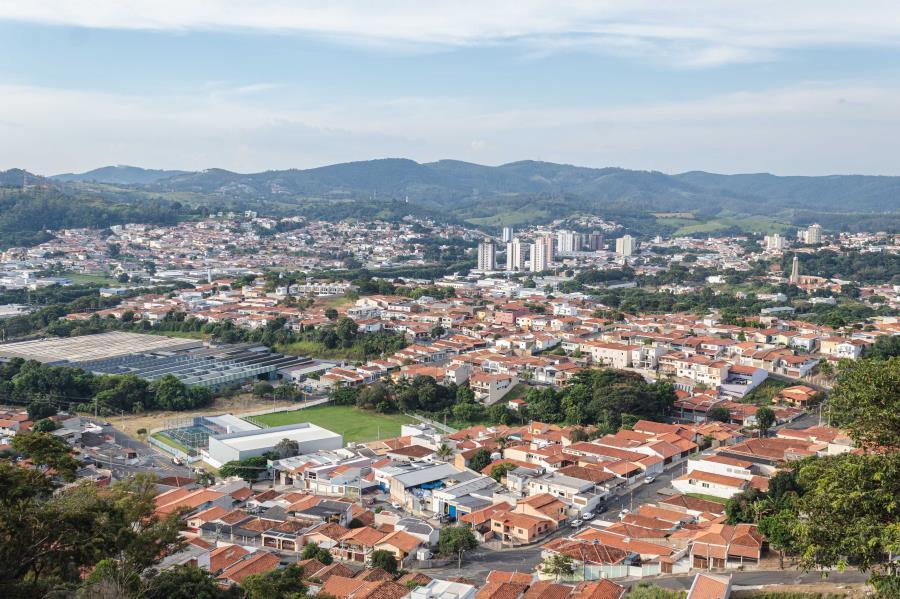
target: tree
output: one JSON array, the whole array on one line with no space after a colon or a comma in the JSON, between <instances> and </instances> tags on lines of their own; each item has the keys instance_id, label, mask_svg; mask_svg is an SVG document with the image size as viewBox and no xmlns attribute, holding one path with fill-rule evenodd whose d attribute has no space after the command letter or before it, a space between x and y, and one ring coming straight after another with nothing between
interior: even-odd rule
<instances>
[{"instance_id":1,"label":"tree","mask_svg":"<svg viewBox=\"0 0 900 599\"><path fill-rule=\"evenodd\" d=\"M334 321L338 318L338 313L336 309L332 307L325 310L324 314L327 319Z\"/></svg>"},{"instance_id":2,"label":"tree","mask_svg":"<svg viewBox=\"0 0 900 599\"><path fill-rule=\"evenodd\" d=\"M751 487L739 494L727 500L725 504L725 513L727 517L727 522L732 525L740 523L752 523L756 521L756 501L763 496L757 489Z\"/></svg>"},{"instance_id":3,"label":"tree","mask_svg":"<svg viewBox=\"0 0 900 599\"><path fill-rule=\"evenodd\" d=\"M301 554L301 559L305 560L308 559L316 559L324 565L328 565L333 562L333 558L329 551L320 547L315 543L310 543L303 547Z\"/></svg>"},{"instance_id":4,"label":"tree","mask_svg":"<svg viewBox=\"0 0 900 599\"><path fill-rule=\"evenodd\" d=\"M27 409L27 413L30 420L35 421L52 416L57 414L56 406L48 401L44 400L37 400L28 404Z\"/></svg>"},{"instance_id":5,"label":"tree","mask_svg":"<svg viewBox=\"0 0 900 599\"><path fill-rule=\"evenodd\" d=\"M759 530L765 537L768 541L771 547L779 550L779 568L784 569L784 557L786 552L790 554L796 551L795 537L793 533L794 517L788 510L781 510L771 515L765 516L760 519L758 523Z\"/></svg>"},{"instance_id":6,"label":"tree","mask_svg":"<svg viewBox=\"0 0 900 599\"><path fill-rule=\"evenodd\" d=\"M62 439L46 432L35 431L16 434L12 440L12 447L18 452L30 458L33 464L54 470L63 478L68 481L74 481L79 464L71 455L71 447Z\"/></svg>"},{"instance_id":7,"label":"tree","mask_svg":"<svg viewBox=\"0 0 900 599\"><path fill-rule=\"evenodd\" d=\"M215 575L197 566L180 565L158 573L148 578L143 595L147 599L224 599L241 597L237 589L221 589L216 580Z\"/></svg>"},{"instance_id":8,"label":"tree","mask_svg":"<svg viewBox=\"0 0 900 599\"><path fill-rule=\"evenodd\" d=\"M774 411L770 408L766 406L758 408L756 415L757 426L761 437L766 435L768 431L775 422L776 418Z\"/></svg>"},{"instance_id":9,"label":"tree","mask_svg":"<svg viewBox=\"0 0 900 599\"><path fill-rule=\"evenodd\" d=\"M280 440L274 448L274 452L282 459L296 456L300 454L300 448L299 443L295 440L285 438Z\"/></svg>"},{"instance_id":10,"label":"tree","mask_svg":"<svg viewBox=\"0 0 900 599\"><path fill-rule=\"evenodd\" d=\"M886 359L900 356L900 335L880 335L866 353L866 357L877 359Z\"/></svg>"},{"instance_id":11,"label":"tree","mask_svg":"<svg viewBox=\"0 0 900 599\"><path fill-rule=\"evenodd\" d=\"M252 393L255 397L260 398L271 396L274 392L274 388L272 384L266 381L260 381L253 386Z\"/></svg>"},{"instance_id":12,"label":"tree","mask_svg":"<svg viewBox=\"0 0 900 599\"><path fill-rule=\"evenodd\" d=\"M863 359L854 361L841 361L836 383L829 397L829 424L845 428L856 443L864 447L882 447L895 450L900 449L900 357L892 357L886 360Z\"/></svg>"},{"instance_id":13,"label":"tree","mask_svg":"<svg viewBox=\"0 0 900 599\"><path fill-rule=\"evenodd\" d=\"M436 450L436 454L442 461L446 461L453 453L453 449L449 445L445 443L441 443Z\"/></svg>"},{"instance_id":14,"label":"tree","mask_svg":"<svg viewBox=\"0 0 900 599\"><path fill-rule=\"evenodd\" d=\"M103 560L112 559L116 564L106 563L101 571L123 582L123 588L130 588L130 581L153 565L162 556L179 550L182 544L179 534L181 514L175 513L162 517L155 512L156 478L141 474L115 483L105 490L90 484L77 485L54 492L53 482L42 473L0 462L0 594L9 597L31 597L44 596L57 585L75 585L82 582L82 572L91 571Z\"/></svg>"},{"instance_id":15,"label":"tree","mask_svg":"<svg viewBox=\"0 0 900 599\"><path fill-rule=\"evenodd\" d=\"M472 456L469 460L469 468L477 472L479 472L491 463L491 454L486 448L479 448Z\"/></svg>"},{"instance_id":16,"label":"tree","mask_svg":"<svg viewBox=\"0 0 900 599\"><path fill-rule=\"evenodd\" d=\"M491 477L499 483L507 474L509 472L516 469L518 467L516 465L510 462L503 462L493 466L490 472Z\"/></svg>"},{"instance_id":17,"label":"tree","mask_svg":"<svg viewBox=\"0 0 900 599\"><path fill-rule=\"evenodd\" d=\"M572 576L575 572L575 566L573 558L565 554L559 553L554 553L547 557L541 564L541 572L555 577L558 582L562 578Z\"/></svg>"},{"instance_id":18,"label":"tree","mask_svg":"<svg viewBox=\"0 0 900 599\"><path fill-rule=\"evenodd\" d=\"M32 432L43 432L48 433L57 430L58 426L56 422L49 418L45 418L35 422L32 426Z\"/></svg>"},{"instance_id":19,"label":"tree","mask_svg":"<svg viewBox=\"0 0 900 599\"><path fill-rule=\"evenodd\" d=\"M219 475L223 478L227 478L236 476L250 482L256 481L262 475L267 471L267 458L264 456L255 456L239 461L230 461L224 464L219 470Z\"/></svg>"},{"instance_id":20,"label":"tree","mask_svg":"<svg viewBox=\"0 0 900 599\"><path fill-rule=\"evenodd\" d=\"M472 530L467 526L451 526L440 529L438 548L441 554L446 555L458 555L458 567L461 568L462 556L464 552L478 547L478 542Z\"/></svg>"},{"instance_id":21,"label":"tree","mask_svg":"<svg viewBox=\"0 0 900 599\"><path fill-rule=\"evenodd\" d=\"M715 405L707 411L707 419L726 423L730 421L731 417L731 414L728 408L720 405Z\"/></svg>"},{"instance_id":22,"label":"tree","mask_svg":"<svg viewBox=\"0 0 900 599\"><path fill-rule=\"evenodd\" d=\"M285 568L273 570L259 574L248 576L240 583L244 592L244 596L250 599L301 599L306 597L306 586L302 583L303 575L303 568L294 563Z\"/></svg>"},{"instance_id":23,"label":"tree","mask_svg":"<svg viewBox=\"0 0 900 599\"><path fill-rule=\"evenodd\" d=\"M371 568L381 568L393 575L396 575L398 571L398 564L395 556L392 552L385 550L375 550L370 555L369 562Z\"/></svg>"},{"instance_id":24,"label":"tree","mask_svg":"<svg viewBox=\"0 0 900 599\"><path fill-rule=\"evenodd\" d=\"M443 336L446 332L443 326L438 324L432 327L430 331L430 337L437 339Z\"/></svg>"},{"instance_id":25,"label":"tree","mask_svg":"<svg viewBox=\"0 0 900 599\"><path fill-rule=\"evenodd\" d=\"M900 563L891 558L900 546L900 521L897 514L896 501L900 494L900 453L892 452L884 454L855 455L850 453L805 460L799 468L799 482L806 491L796 502L796 508L790 511L790 519L778 525L788 528L795 538L792 548L799 554L801 568L826 568L853 566L872 574L870 581L883 596L889 596L887 589L900 588Z\"/></svg>"}]
</instances>

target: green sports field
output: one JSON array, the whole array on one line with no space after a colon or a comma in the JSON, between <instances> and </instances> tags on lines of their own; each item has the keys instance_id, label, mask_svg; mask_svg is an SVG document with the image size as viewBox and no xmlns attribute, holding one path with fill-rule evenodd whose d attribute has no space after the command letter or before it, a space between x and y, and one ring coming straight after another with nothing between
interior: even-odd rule
<instances>
[{"instance_id":1,"label":"green sports field","mask_svg":"<svg viewBox=\"0 0 900 599\"><path fill-rule=\"evenodd\" d=\"M350 406L317 406L305 409L254 416L248 420L266 426L279 426L303 422L309 422L343 435L345 442L363 442L400 436L401 424L413 423L417 421L402 414L382 414L370 411L366 411Z\"/></svg>"}]
</instances>

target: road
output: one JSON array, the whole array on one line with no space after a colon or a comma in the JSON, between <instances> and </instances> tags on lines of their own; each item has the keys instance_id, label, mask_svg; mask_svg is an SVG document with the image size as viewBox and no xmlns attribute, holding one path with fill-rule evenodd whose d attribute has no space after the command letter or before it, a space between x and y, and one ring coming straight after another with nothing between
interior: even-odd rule
<instances>
[{"instance_id":1,"label":"road","mask_svg":"<svg viewBox=\"0 0 900 599\"><path fill-rule=\"evenodd\" d=\"M123 453L113 448L102 445L97 447L97 454L86 449L85 454L94 457L101 466L111 468L117 475L121 476L143 472L152 472L162 477L169 476L194 477L192 468L172 464L171 458L157 451L148 444L136 440L123 433L112 426L105 426L102 419L82 418L86 422L90 422L101 427L103 434L112 435L116 444L121 448L126 448L137 453L138 461L134 464L128 464L114 457Z\"/></svg>"},{"instance_id":2,"label":"road","mask_svg":"<svg viewBox=\"0 0 900 599\"><path fill-rule=\"evenodd\" d=\"M794 570L768 570L764 571L730 571L733 586L793 585L830 583L835 584L844 584L861 583L867 581L869 576L856 570L849 570L842 572L835 571L829 573L827 578L823 578L821 573L815 572L801 572ZM645 579L655 585L675 590L686 590L690 588L694 575L670 576ZM639 581L633 580L627 581L616 581L622 584L634 585Z\"/></svg>"}]
</instances>

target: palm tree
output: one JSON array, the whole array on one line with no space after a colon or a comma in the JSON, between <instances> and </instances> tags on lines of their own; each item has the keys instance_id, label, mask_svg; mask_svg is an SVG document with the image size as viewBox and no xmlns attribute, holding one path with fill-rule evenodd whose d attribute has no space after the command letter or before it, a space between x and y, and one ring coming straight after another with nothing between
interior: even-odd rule
<instances>
[{"instance_id":1,"label":"palm tree","mask_svg":"<svg viewBox=\"0 0 900 599\"><path fill-rule=\"evenodd\" d=\"M437 448L436 452L437 456L444 462L453 452L452 448L445 443L443 443Z\"/></svg>"}]
</instances>

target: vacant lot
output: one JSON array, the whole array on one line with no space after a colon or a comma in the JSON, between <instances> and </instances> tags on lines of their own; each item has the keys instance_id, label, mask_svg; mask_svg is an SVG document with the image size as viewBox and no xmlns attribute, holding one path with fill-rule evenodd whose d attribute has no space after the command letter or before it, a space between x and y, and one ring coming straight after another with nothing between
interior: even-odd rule
<instances>
[{"instance_id":1,"label":"vacant lot","mask_svg":"<svg viewBox=\"0 0 900 599\"><path fill-rule=\"evenodd\" d=\"M345 442L362 442L395 437L399 436L401 425L416 422L413 418L397 414L391 415L361 410L351 406L320 406L298 410L261 415L252 417L252 421L269 426L279 426L301 422L309 422L343 435Z\"/></svg>"}]
</instances>

